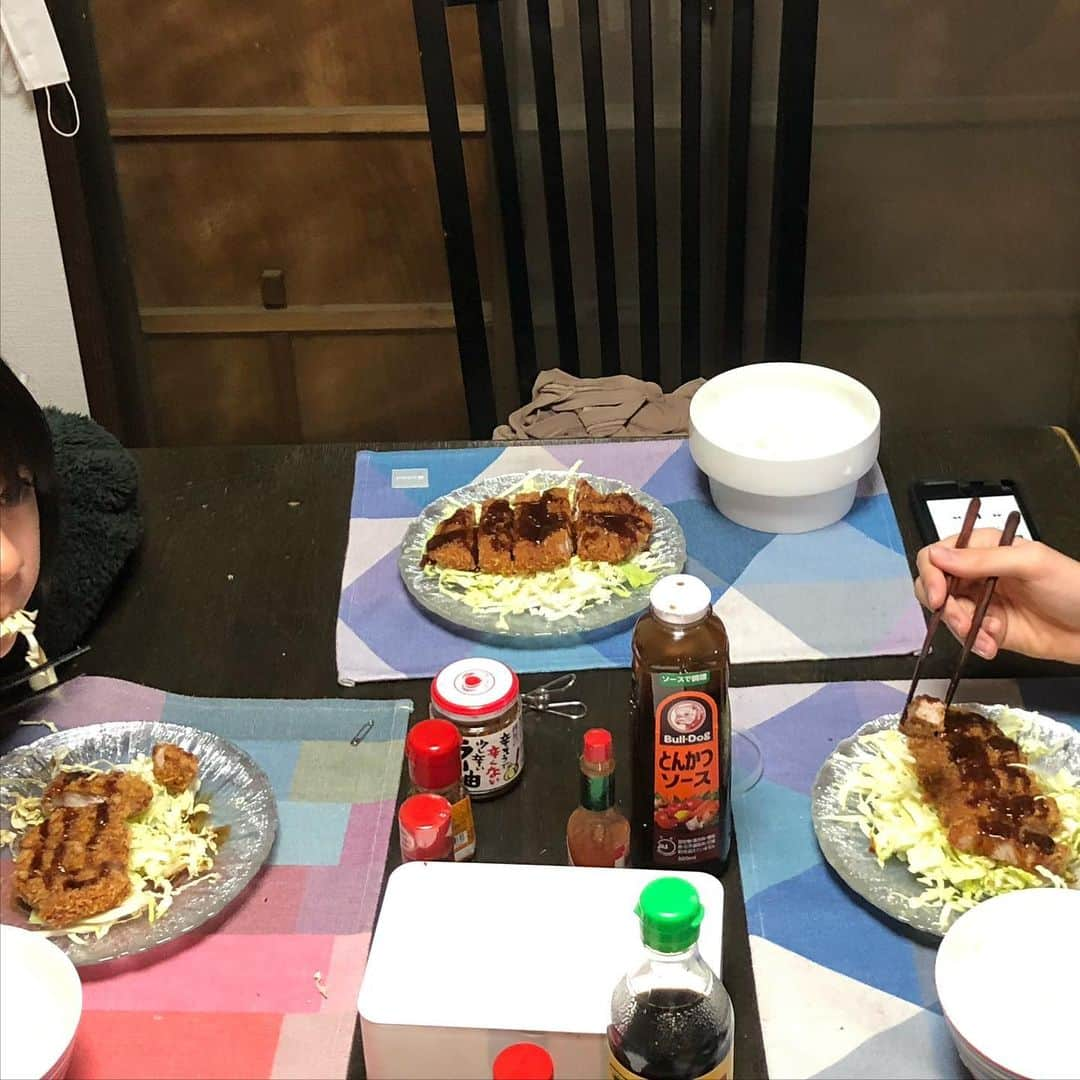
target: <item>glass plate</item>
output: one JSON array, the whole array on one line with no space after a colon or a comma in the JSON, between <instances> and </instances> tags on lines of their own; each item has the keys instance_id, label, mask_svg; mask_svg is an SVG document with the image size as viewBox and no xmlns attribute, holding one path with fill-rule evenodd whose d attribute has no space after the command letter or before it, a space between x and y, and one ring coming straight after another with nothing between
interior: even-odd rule
<instances>
[{"instance_id":1,"label":"glass plate","mask_svg":"<svg viewBox=\"0 0 1080 1080\"><path fill-rule=\"evenodd\" d=\"M417 603L436 619L479 636L514 644L563 645L571 638L606 635L637 616L648 606L649 586L639 587L626 597L613 597L586 607L575 617L552 622L538 614L507 615L505 627L499 627L499 615L475 613L456 597L439 590L437 578L424 573L420 566L426 544L437 524L461 507L504 496L518 489L527 476L540 488L566 486L569 477L564 470L500 475L479 480L430 503L409 527L401 547L398 568L406 588ZM650 511L655 522L649 550L662 556L661 576L682 571L686 560L685 536L674 514L654 498L619 481L582 474L575 474L602 493L627 492Z\"/></svg>"},{"instance_id":2,"label":"glass plate","mask_svg":"<svg viewBox=\"0 0 1080 1080\"><path fill-rule=\"evenodd\" d=\"M210 821L215 827L228 826L230 830L217 855L212 871L218 879L204 878L177 896L171 908L152 925L144 916L117 924L103 938L79 945L62 936L52 938L77 966L88 966L138 954L190 932L222 912L248 885L269 855L278 827L277 805L267 775L244 751L215 734L169 723L117 722L70 729L43 737L0 758L0 803L11 804L14 794L40 794L44 783L52 779L54 755L64 749L66 764L88 764L105 761L122 764L141 754L150 755L154 744L171 741L199 758L199 798L210 803ZM11 879L5 874L1 921L32 929L21 906L9 894ZM10 811L0 809L0 828L10 829Z\"/></svg>"},{"instance_id":3,"label":"glass plate","mask_svg":"<svg viewBox=\"0 0 1080 1080\"><path fill-rule=\"evenodd\" d=\"M828 819L832 816L852 811L840 804L839 793L844 783L857 764L853 755L855 740L864 735L899 727L900 715L889 714L864 724L855 734L838 744L819 771L812 790L812 822L824 857L841 878L857 893L884 912L917 929L940 937L957 916L953 914L942 927L940 905L914 907L911 902L924 892L924 887L899 859L893 857L881 868L869 850L867 840L856 824ZM997 721L1006 712L1024 721L1022 735L1047 747L1050 752L1035 765L1037 772L1051 774L1063 768L1080 777L1080 735L1069 726L1041 715L1004 705L986 706L972 704L959 706Z\"/></svg>"}]
</instances>

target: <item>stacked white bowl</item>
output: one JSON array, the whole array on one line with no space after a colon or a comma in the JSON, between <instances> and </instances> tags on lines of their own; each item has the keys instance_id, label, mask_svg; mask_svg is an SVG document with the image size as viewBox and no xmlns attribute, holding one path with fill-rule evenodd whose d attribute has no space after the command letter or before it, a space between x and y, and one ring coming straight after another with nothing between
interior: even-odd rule
<instances>
[{"instance_id":1,"label":"stacked white bowl","mask_svg":"<svg viewBox=\"0 0 1080 1080\"><path fill-rule=\"evenodd\" d=\"M961 1060L977 1080L1014 1080L1018 1078L1073 1079L1080 1076L1080 892L1072 889L1038 888L1005 894L983 902L960 917L948 931L938 951L935 972L937 993Z\"/></svg>"},{"instance_id":2,"label":"stacked white bowl","mask_svg":"<svg viewBox=\"0 0 1080 1080\"><path fill-rule=\"evenodd\" d=\"M723 514L740 525L765 532L796 533L825 527L841 519L852 507L859 478L875 464L880 440L880 407L874 395L861 383L843 373L815 365L798 363L762 363L735 368L709 380L693 397L690 407L690 451L696 463L708 477L713 501Z\"/></svg>"},{"instance_id":3,"label":"stacked white bowl","mask_svg":"<svg viewBox=\"0 0 1080 1080\"><path fill-rule=\"evenodd\" d=\"M74 1049L75 1037L82 1013L82 987L77 971L65 954L42 934L4 924L0 926L0 1074L5 1080L60 1080L66 1073Z\"/></svg>"}]
</instances>

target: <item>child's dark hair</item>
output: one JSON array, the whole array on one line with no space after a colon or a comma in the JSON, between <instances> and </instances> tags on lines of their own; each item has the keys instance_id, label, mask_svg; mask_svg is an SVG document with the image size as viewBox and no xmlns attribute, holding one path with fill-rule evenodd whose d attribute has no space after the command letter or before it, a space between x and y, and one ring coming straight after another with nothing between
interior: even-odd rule
<instances>
[{"instance_id":1,"label":"child's dark hair","mask_svg":"<svg viewBox=\"0 0 1080 1080\"><path fill-rule=\"evenodd\" d=\"M0 358L0 485L11 491L22 481L19 470L28 472L36 493L40 525L41 566L38 595L47 588L49 570L56 548L58 528L58 504L51 433L42 411L29 391L4 361Z\"/></svg>"}]
</instances>

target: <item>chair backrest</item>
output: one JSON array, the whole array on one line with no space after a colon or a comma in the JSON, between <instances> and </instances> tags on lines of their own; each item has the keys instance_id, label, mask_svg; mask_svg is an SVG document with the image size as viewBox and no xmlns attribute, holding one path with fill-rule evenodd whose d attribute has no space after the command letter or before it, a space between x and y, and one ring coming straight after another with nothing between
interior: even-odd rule
<instances>
[{"instance_id":1,"label":"chair backrest","mask_svg":"<svg viewBox=\"0 0 1080 1080\"><path fill-rule=\"evenodd\" d=\"M446 7L472 4L476 10L490 140L499 207L517 385L522 400L528 399L538 366L534 314L500 4L525 4L531 58L558 354L558 367L580 374L579 343L549 0L413 0L415 19L464 386L473 437L487 437L496 422L494 390L446 20ZM685 381L702 373L703 312L723 311L723 327L707 347L720 353L723 369L741 363L753 0L731 0L729 91L725 125L713 125L712 90L702 78L703 27L712 27L713 0L680 0L680 374ZM660 259L658 249L657 174L652 32L653 0L629 0L637 241L639 343L643 378L661 381ZM601 372L607 376L623 370L616 282L615 226L598 0L577 0ZM720 295L703 296L702 169L714 156L708 139L714 126L726 127L726 153L715 155L725 166L723 252L707 247L703 258L722 262Z\"/></svg>"}]
</instances>

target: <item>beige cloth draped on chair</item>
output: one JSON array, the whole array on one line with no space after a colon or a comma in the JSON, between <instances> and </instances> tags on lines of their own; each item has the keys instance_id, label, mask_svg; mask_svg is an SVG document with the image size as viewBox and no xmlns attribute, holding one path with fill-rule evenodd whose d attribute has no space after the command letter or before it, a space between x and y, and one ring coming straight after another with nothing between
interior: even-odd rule
<instances>
[{"instance_id":1,"label":"beige cloth draped on chair","mask_svg":"<svg viewBox=\"0 0 1080 1080\"><path fill-rule=\"evenodd\" d=\"M656 436L688 434L689 400L705 380L692 380L668 395L656 384L625 375L596 378L580 378L557 369L541 371L535 382L532 400L511 414L507 423L495 428L494 440L506 440L628 436Z\"/></svg>"}]
</instances>

